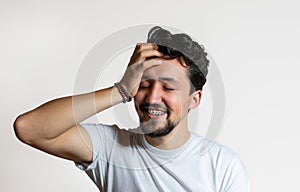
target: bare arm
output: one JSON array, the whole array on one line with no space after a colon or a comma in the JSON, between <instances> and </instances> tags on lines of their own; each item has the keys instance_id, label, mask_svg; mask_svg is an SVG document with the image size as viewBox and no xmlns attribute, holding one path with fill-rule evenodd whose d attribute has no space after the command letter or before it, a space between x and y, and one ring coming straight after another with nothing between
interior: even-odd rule
<instances>
[{"instance_id":1,"label":"bare arm","mask_svg":"<svg viewBox=\"0 0 300 192\"><path fill-rule=\"evenodd\" d=\"M92 157L90 140L84 129L76 124L87 118L116 104L120 103L122 99L116 88L112 87L106 89L100 90L94 93L91 93L75 96L66 97L53 100L42 105L37 108L22 115L17 118L14 125L15 131L18 138L25 143L49 153L57 156L81 162L85 162L90 161ZM74 155L69 150L78 150Z\"/></svg>"},{"instance_id":2,"label":"bare arm","mask_svg":"<svg viewBox=\"0 0 300 192\"><path fill-rule=\"evenodd\" d=\"M121 102L122 102L122 98L118 91L114 86L109 88L86 94L61 98L53 100L42 105L33 110L19 116L14 123L14 127L16 135L21 141L36 148L51 154L78 162L90 162L92 159L92 151L90 138L86 132L78 123L93 115ZM144 70L158 64L154 62L144 62L147 57L159 57L163 55L157 51L157 46L152 44L138 44L131 58L131 60L125 73L120 83L130 94L131 97L134 97L138 90L138 86Z\"/></svg>"}]
</instances>

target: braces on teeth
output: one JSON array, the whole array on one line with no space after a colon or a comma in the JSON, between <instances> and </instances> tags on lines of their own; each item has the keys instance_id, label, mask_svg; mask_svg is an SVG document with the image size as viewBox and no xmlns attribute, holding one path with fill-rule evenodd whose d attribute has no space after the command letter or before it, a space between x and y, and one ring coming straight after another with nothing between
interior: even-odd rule
<instances>
[{"instance_id":1,"label":"braces on teeth","mask_svg":"<svg viewBox=\"0 0 300 192\"><path fill-rule=\"evenodd\" d=\"M160 115L164 114L166 112L155 110L148 110L148 112L149 114L157 116Z\"/></svg>"}]
</instances>

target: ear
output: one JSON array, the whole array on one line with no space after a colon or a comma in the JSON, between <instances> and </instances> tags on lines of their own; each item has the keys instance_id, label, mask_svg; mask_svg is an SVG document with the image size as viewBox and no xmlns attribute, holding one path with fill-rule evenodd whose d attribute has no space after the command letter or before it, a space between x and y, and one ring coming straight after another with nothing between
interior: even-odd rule
<instances>
[{"instance_id":1,"label":"ear","mask_svg":"<svg viewBox=\"0 0 300 192\"><path fill-rule=\"evenodd\" d=\"M200 103L201 98L202 94L202 91L200 90L195 91L191 96L191 99L189 109L193 109L197 107Z\"/></svg>"}]
</instances>

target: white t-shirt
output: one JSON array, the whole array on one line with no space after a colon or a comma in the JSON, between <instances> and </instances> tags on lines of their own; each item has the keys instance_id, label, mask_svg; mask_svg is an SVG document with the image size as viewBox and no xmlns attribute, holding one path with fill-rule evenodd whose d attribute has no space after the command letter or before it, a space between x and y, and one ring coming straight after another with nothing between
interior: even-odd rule
<instances>
[{"instance_id":1,"label":"white t-shirt","mask_svg":"<svg viewBox=\"0 0 300 192\"><path fill-rule=\"evenodd\" d=\"M161 150L150 145L146 140L143 135L134 133L123 129L119 129L116 125L111 126L99 124L83 124L82 126L86 129L92 141L93 159L91 164L75 164L81 169L85 171L98 187L102 191L145 191L149 192L162 191L190 191L213 192L244 192L248 191L248 186L246 174L244 167L237 154L225 147L216 143L204 154L200 152L200 148L203 143L204 139L196 134L192 134L187 142L179 148L172 150Z\"/></svg>"}]
</instances>

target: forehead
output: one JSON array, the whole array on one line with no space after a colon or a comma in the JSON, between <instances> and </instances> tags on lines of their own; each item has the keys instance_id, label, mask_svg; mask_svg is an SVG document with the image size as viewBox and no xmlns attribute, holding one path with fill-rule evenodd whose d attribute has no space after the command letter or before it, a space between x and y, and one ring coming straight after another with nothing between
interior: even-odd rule
<instances>
[{"instance_id":1,"label":"forehead","mask_svg":"<svg viewBox=\"0 0 300 192\"><path fill-rule=\"evenodd\" d=\"M187 70L187 67L183 65L179 59L158 59L162 61L162 63L161 64L150 68L144 71L143 75L143 79L152 79L156 80L165 79L173 79L179 82L185 81L189 81Z\"/></svg>"}]
</instances>

